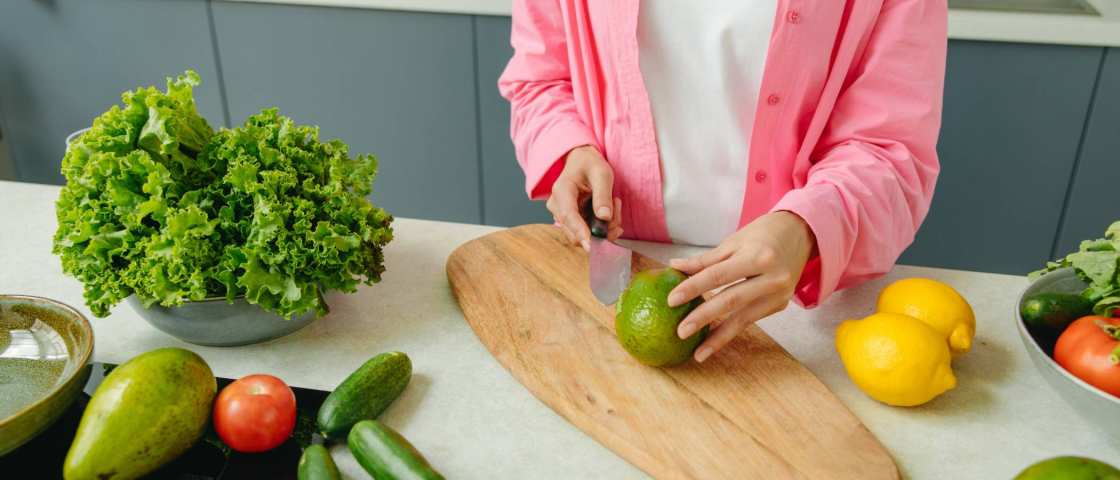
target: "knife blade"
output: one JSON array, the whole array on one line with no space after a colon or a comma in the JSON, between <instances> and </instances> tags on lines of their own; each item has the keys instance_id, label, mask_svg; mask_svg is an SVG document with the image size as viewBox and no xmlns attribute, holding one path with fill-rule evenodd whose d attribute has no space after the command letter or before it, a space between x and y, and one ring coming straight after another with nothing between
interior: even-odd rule
<instances>
[{"instance_id":1,"label":"knife blade","mask_svg":"<svg viewBox=\"0 0 1120 480\"><path fill-rule=\"evenodd\" d=\"M582 209L583 216L589 227L591 234L589 245L589 280L590 288L597 299L606 306L616 302L619 296L630 282L632 251L607 240L608 224L595 216L592 210L592 202L588 198Z\"/></svg>"}]
</instances>

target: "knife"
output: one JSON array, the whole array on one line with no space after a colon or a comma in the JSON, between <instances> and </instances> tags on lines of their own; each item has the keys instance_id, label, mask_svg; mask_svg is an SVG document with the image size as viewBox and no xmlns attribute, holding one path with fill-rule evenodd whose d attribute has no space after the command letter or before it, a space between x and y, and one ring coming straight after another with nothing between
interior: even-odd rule
<instances>
[{"instance_id":1,"label":"knife","mask_svg":"<svg viewBox=\"0 0 1120 480\"><path fill-rule=\"evenodd\" d=\"M609 305L616 302L620 294L629 284L631 273L631 263L632 251L607 240L608 223L596 217L593 212L592 202L589 198L583 205L581 209L582 216L587 223L591 234L589 245L589 281L592 292L599 301L605 305Z\"/></svg>"}]
</instances>

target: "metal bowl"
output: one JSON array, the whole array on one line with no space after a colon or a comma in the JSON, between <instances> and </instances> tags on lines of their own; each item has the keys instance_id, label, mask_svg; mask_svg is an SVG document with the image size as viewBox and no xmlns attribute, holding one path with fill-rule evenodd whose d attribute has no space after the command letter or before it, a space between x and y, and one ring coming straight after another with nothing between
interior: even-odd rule
<instances>
[{"instance_id":1,"label":"metal bowl","mask_svg":"<svg viewBox=\"0 0 1120 480\"><path fill-rule=\"evenodd\" d=\"M1048 292L1079 293L1087 286L1076 274L1072 268L1067 268L1048 273L1029 285L1020 296L1015 306L1018 331L1030 358L1050 386L1055 390L1081 415L1092 424L1120 439L1120 399L1093 386L1072 375L1053 360L1043 347L1045 341L1039 334L1029 331L1020 314L1019 307L1024 299L1035 294Z\"/></svg>"},{"instance_id":2,"label":"metal bowl","mask_svg":"<svg viewBox=\"0 0 1120 480\"><path fill-rule=\"evenodd\" d=\"M314 311L287 319L249 303L242 296L229 303L224 296L189 302L177 307L164 307L157 304L147 307L134 295L127 298L127 302L139 315L156 328L188 343L209 346L237 346L257 343L281 337L295 332L312 323L317 317Z\"/></svg>"},{"instance_id":3,"label":"metal bowl","mask_svg":"<svg viewBox=\"0 0 1120 480\"><path fill-rule=\"evenodd\" d=\"M62 303L41 297L18 295L0 295L0 400L0 457L15 449L51 426L78 397L90 375L90 361L94 346L92 329L87 319L76 310Z\"/></svg>"},{"instance_id":4,"label":"metal bowl","mask_svg":"<svg viewBox=\"0 0 1120 480\"><path fill-rule=\"evenodd\" d=\"M73 132L66 137L65 142L65 146L67 150L72 143L78 139L82 135L92 128L88 127Z\"/></svg>"}]
</instances>

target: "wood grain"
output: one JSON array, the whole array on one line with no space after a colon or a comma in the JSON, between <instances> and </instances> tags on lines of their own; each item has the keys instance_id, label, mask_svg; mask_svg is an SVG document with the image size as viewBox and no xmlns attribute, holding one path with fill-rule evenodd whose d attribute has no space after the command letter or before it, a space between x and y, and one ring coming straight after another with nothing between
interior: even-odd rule
<instances>
[{"instance_id":1,"label":"wood grain","mask_svg":"<svg viewBox=\"0 0 1120 480\"><path fill-rule=\"evenodd\" d=\"M845 406L815 377L759 328L753 326L708 362L663 369L647 367L633 360L618 344L613 333L614 310L597 302L588 287L587 256L578 248L566 246L555 226L529 225L490 234L459 247L447 261L447 276L466 319L493 356L541 401L608 448L656 478L676 479L757 478L898 479L898 471L888 452ZM633 261L635 271L661 266L654 261L636 254Z\"/></svg>"}]
</instances>

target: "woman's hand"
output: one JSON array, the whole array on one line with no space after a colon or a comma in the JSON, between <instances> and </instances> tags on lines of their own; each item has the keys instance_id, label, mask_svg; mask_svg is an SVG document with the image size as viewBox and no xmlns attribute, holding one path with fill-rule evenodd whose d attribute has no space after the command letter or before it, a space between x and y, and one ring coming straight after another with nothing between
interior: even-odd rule
<instances>
[{"instance_id":1,"label":"woman's hand","mask_svg":"<svg viewBox=\"0 0 1120 480\"><path fill-rule=\"evenodd\" d=\"M580 214L580 205L590 195L596 217L609 223L608 239L615 240L623 233L621 226L621 200L616 198L612 202L613 172L610 166L594 146L581 146L573 149L567 154L564 169L552 186L552 193L546 204L555 221L572 244L581 244L585 250L589 248L590 232L587 224Z\"/></svg>"},{"instance_id":2,"label":"woman's hand","mask_svg":"<svg viewBox=\"0 0 1120 480\"><path fill-rule=\"evenodd\" d=\"M729 342L747 326L767 316L785 309L791 299L803 269L815 247L814 237L808 225L796 214L784 210L763 215L723 241L718 247L694 258L671 260L670 266L692 276L680 284L668 295L669 306L681 305L713 289L728 286L694 310L678 325L678 336L686 338L706 325L714 324L707 338L694 353L695 361L702 362Z\"/></svg>"}]
</instances>

